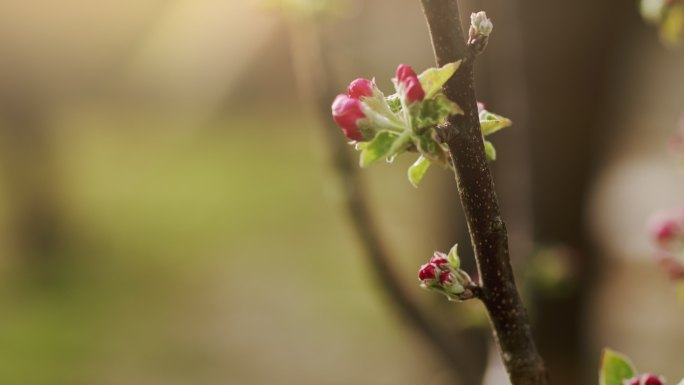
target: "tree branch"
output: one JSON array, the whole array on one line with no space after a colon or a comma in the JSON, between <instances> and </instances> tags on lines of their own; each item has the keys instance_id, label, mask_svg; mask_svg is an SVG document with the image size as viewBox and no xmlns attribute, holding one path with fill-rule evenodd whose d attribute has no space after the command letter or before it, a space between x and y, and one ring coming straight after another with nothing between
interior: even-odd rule
<instances>
[{"instance_id":1,"label":"tree branch","mask_svg":"<svg viewBox=\"0 0 684 385\"><path fill-rule=\"evenodd\" d=\"M445 86L445 95L463 109L464 114L452 117L445 128L443 137L450 150L454 165L459 193L468 226L481 280L482 292L481 299L487 309L503 361L513 385L547 385L546 370L532 338L528 316L516 289L508 251L507 233L500 211L491 174L485 157L474 89L473 60L468 60L469 51L461 25L457 0L421 0L431 38L436 61L439 66L465 58L460 68Z\"/></svg>"},{"instance_id":2,"label":"tree branch","mask_svg":"<svg viewBox=\"0 0 684 385\"><path fill-rule=\"evenodd\" d=\"M359 174L357 161L350 158L349 147L341 137L339 128L330 123L330 104L336 93L329 84L331 71L325 56L318 26L314 21L308 20L297 22L289 19L288 25L296 79L298 84L299 92L310 114L317 117L322 122L321 127L333 167L341 185L342 199L352 223L352 227L360 241L379 287L402 319L415 329L440 359L444 360L452 372L456 384L470 385L480 383L484 374L480 367L471 363L471 359L476 359L469 348L473 340L480 342L480 333L461 332L455 342L453 338L447 338L447 333L412 299L395 270L393 259L382 240L382 236L376 226ZM476 287L473 295L480 293Z\"/></svg>"}]
</instances>

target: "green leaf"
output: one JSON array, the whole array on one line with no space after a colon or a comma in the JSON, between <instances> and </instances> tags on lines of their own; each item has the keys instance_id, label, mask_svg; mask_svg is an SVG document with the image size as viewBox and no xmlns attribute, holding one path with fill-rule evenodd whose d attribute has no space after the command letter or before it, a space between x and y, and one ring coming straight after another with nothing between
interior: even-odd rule
<instances>
[{"instance_id":1,"label":"green leaf","mask_svg":"<svg viewBox=\"0 0 684 385\"><path fill-rule=\"evenodd\" d=\"M453 268L457 270L460 268L460 259L458 256L458 244L455 244L450 250L448 254L448 260Z\"/></svg>"},{"instance_id":2,"label":"green leaf","mask_svg":"<svg viewBox=\"0 0 684 385\"><path fill-rule=\"evenodd\" d=\"M425 132L413 138L413 142L416 146L419 152L430 161L432 165L438 165L446 168L450 166L448 151L443 144L440 144L437 134L433 127Z\"/></svg>"},{"instance_id":3,"label":"green leaf","mask_svg":"<svg viewBox=\"0 0 684 385\"><path fill-rule=\"evenodd\" d=\"M496 132L504 128L513 125L511 120L500 115L495 114L485 110L481 110L479 114L480 123L482 132L485 137Z\"/></svg>"},{"instance_id":4,"label":"green leaf","mask_svg":"<svg viewBox=\"0 0 684 385\"><path fill-rule=\"evenodd\" d=\"M376 161L387 157L391 155L391 151L395 142L399 137L387 131L382 131L376 135L376 136L362 151L360 159L360 166L365 167Z\"/></svg>"},{"instance_id":5,"label":"green leaf","mask_svg":"<svg viewBox=\"0 0 684 385\"><path fill-rule=\"evenodd\" d=\"M413 186L417 188L431 164L429 160L422 155L408 168L408 178L410 182Z\"/></svg>"},{"instance_id":6,"label":"green leaf","mask_svg":"<svg viewBox=\"0 0 684 385\"><path fill-rule=\"evenodd\" d=\"M414 114L414 126L419 130L445 123L449 116L457 114L463 114L462 109L455 103L449 100L446 96L440 93L431 99L425 99L420 105L419 109Z\"/></svg>"},{"instance_id":7,"label":"green leaf","mask_svg":"<svg viewBox=\"0 0 684 385\"><path fill-rule=\"evenodd\" d=\"M425 92L425 99L431 99L453 75L459 67L461 63L461 60L447 64L440 68L430 68L426 70L418 76L422 87Z\"/></svg>"},{"instance_id":8,"label":"green leaf","mask_svg":"<svg viewBox=\"0 0 684 385\"><path fill-rule=\"evenodd\" d=\"M484 150L489 161L495 161L496 159L496 150L491 142L484 140Z\"/></svg>"},{"instance_id":9,"label":"green leaf","mask_svg":"<svg viewBox=\"0 0 684 385\"><path fill-rule=\"evenodd\" d=\"M612 350L605 348L601 362L599 376L599 385L623 385L623 381L634 377L636 371L629 359L625 356Z\"/></svg>"}]
</instances>

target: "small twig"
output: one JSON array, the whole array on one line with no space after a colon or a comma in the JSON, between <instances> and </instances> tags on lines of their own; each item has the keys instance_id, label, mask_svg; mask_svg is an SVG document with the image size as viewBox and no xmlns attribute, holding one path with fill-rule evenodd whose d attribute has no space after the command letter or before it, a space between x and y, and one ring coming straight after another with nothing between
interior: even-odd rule
<instances>
[{"instance_id":1,"label":"small twig","mask_svg":"<svg viewBox=\"0 0 684 385\"><path fill-rule=\"evenodd\" d=\"M482 287L481 299L487 309L503 361L513 385L547 385L546 370L532 338L528 316L517 291L509 258L507 233L500 211L492 178L483 149L483 142L477 109L474 87L473 60L464 62L444 88L447 97L461 106L465 114L452 117L447 125L445 139L453 160L459 193L471 237ZM460 14L457 0L421 0L428 26L437 63L441 66L469 56L469 51L460 22Z\"/></svg>"}]
</instances>

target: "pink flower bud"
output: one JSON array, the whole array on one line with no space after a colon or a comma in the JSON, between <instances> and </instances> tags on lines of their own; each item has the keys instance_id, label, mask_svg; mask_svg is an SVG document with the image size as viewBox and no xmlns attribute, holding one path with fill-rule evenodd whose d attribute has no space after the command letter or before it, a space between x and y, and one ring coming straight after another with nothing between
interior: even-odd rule
<instances>
[{"instance_id":1,"label":"pink flower bud","mask_svg":"<svg viewBox=\"0 0 684 385\"><path fill-rule=\"evenodd\" d=\"M425 93L420 83L417 79L410 79L404 83L406 86L406 90L407 102L412 103L417 101L419 102L425 99Z\"/></svg>"},{"instance_id":2,"label":"pink flower bud","mask_svg":"<svg viewBox=\"0 0 684 385\"><path fill-rule=\"evenodd\" d=\"M411 66L404 64L400 64L397 69L396 74L398 82L402 83L406 81L408 79L413 78L417 79L417 75Z\"/></svg>"},{"instance_id":3,"label":"pink flower bud","mask_svg":"<svg viewBox=\"0 0 684 385\"><path fill-rule=\"evenodd\" d=\"M335 99L332 105L332 115L334 120L342 129L346 137L352 140L359 141L363 140L363 137L357 125L357 121L366 117L361 108L361 103L358 99L353 99L346 95L340 94Z\"/></svg>"},{"instance_id":4,"label":"pink flower bud","mask_svg":"<svg viewBox=\"0 0 684 385\"><path fill-rule=\"evenodd\" d=\"M649 373L646 373L641 376L641 385L663 385L664 381L662 377Z\"/></svg>"},{"instance_id":5,"label":"pink flower bud","mask_svg":"<svg viewBox=\"0 0 684 385\"><path fill-rule=\"evenodd\" d=\"M348 88L348 96L354 99L359 99L363 96L369 97L373 95L373 85L371 81L367 79L360 78L351 82Z\"/></svg>"},{"instance_id":6,"label":"pink flower bud","mask_svg":"<svg viewBox=\"0 0 684 385\"><path fill-rule=\"evenodd\" d=\"M623 385L640 385L640 380L638 376L636 376L627 380L623 380Z\"/></svg>"},{"instance_id":7,"label":"pink flower bud","mask_svg":"<svg viewBox=\"0 0 684 385\"><path fill-rule=\"evenodd\" d=\"M430 263L434 264L439 268L443 270L448 269L449 263L448 259L447 259L445 254L440 252L435 252L431 258Z\"/></svg>"},{"instance_id":8,"label":"pink flower bud","mask_svg":"<svg viewBox=\"0 0 684 385\"><path fill-rule=\"evenodd\" d=\"M402 64L398 66L396 74L397 80L400 84L404 84L406 92L407 101L410 103L417 101L422 101L425 97L425 93L420 84L418 77L414 71L410 66L405 64Z\"/></svg>"},{"instance_id":9,"label":"pink flower bud","mask_svg":"<svg viewBox=\"0 0 684 385\"><path fill-rule=\"evenodd\" d=\"M449 263L447 259L443 258L436 258L432 257L434 258L431 261L431 263L435 264L437 267L443 270L448 268Z\"/></svg>"},{"instance_id":10,"label":"pink flower bud","mask_svg":"<svg viewBox=\"0 0 684 385\"><path fill-rule=\"evenodd\" d=\"M439 279L439 283L444 286L452 285L454 281L454 277L452 273L448 271L443 271L440 275Z\"/></svg>"},{"instance_id":11,"label":"pink flower bud","mask_svg":"<svg viewBox=\"0 0 684 385\"><path fill-rule=\"evenodd\" d=\"M437 266L431 263L427 263L427 264L422 265L419 270L418 276L421 281L432 280L436 278L437 270Z\"/></svg>"},{"instance_id":12,"label":"pink flower bud","mask_svg":"<svg viewBox=\"0 0 684 385\"><path fill-rule=\"evenodd\" d=\"M660 245L665 245L673 240L678 236L681 235L682 230L680 225L674 217L665 213L656 213L649 221L647 226L652 238Z\"/></svg>"}]
</instances>

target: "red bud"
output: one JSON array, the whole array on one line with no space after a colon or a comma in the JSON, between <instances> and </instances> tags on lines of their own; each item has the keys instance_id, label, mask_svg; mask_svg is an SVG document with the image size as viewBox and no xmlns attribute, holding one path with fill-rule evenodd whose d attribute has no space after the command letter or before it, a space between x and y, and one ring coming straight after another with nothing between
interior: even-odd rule
<instances>
[{"instance_id":1,"label":"red bud","mask_svg":"<svg viewBox=\"0 0 684 385\"><path fill-rule=\"evenodd\" d=\"M435 252L435 253L432 258L431 257L430 263L434 264L441 269L446 269L449 264L448 260L443 253Z\"/></svg>"},{"instance_id":2,"label":"red bud","mask_svg":"<svg viewBox=\"0 0 684 385\"><path fill-rule=\"evenodd\" d=\"M454 277L452 273L448 271L443 271L440 275L439 279L439 283L444 286L450 285L454 282Z\"/></svg>"},{"instance_id":3,"label":"red bud","mask_svg":"<svg viewBox=\"0 0 684 385\"><path fill-rule=\"evenodd\" d=\"M410 103L417 101L422 101L425 97L425 93L416 74L413 69L409 66L405 64L400 64L397 69L397 79L399 83L404 84L406 95L407 101Z\"/></svg>"},{"instance_id":4,"label":"red bud","mask_svg":"<svg viewBox=\"0 0 684 385\"><path fill-rule=\"evenodd\" d=\"M418 276L421 281L430 280L435 279L437 272L437 266L431 263L427 263L427 264L422 265L419 270Z\"/></svg>"},{"instance_id":5,"label":"red bud","mask_svg":"<svg viewBox=\"0 0 684 385\"><path fill-rule=\"evenodd\" d=\"M363 78L359 78L351 82L348 88L348 96L354 99L359 99L363 96L369 97L373 95L373 85L371 81Z\"/></svg>"},{"instance_id":6,"label":"red bud","mask_svg":"<svg viewBox=\"0 0 684 385\"><path fill-rule=\"evenodd\" d=\"M403 83L407 81L409 79L417 79L417 76L411 66L404 64L400 64L397 69L396 75L399 83Z\"/></svg>"},{"instance_id":7,"label":"red bud","mask_svg":"<svg viewBox=\"0 0 684 385\"><path fill-rule=\"evenodd\" d=\"M360 101L356 99L353 99L346 95L340 94L335 99L332 105L332 115L334 120L342 129L346 137L352 140L359 141L363 140L363 137L357 125L357 120L365 118L365 115L362 110Z\"/></svg>"},{"instance_id":8,"label":"red bud","mask_svg":"<svg viewBox=\"0 0 684 385\"><path fill-rule=\"evenodd\" d=\"M646 373L641 376L641 385L663 385L663 379L660 377L650 373Z\"/></svg>"},{"instance_id":9,"label":"red bud","mask_svg":"<svg viewBox=\"0 0 684 385\"><path fill-rule=\"evenodd\" d=\"M418 101L422 101L425 97L425 93L420 83L417 79L412 79L405 82L406 88L406 93L408 102L410 103Z\"/></svg>"}]
</instances>

